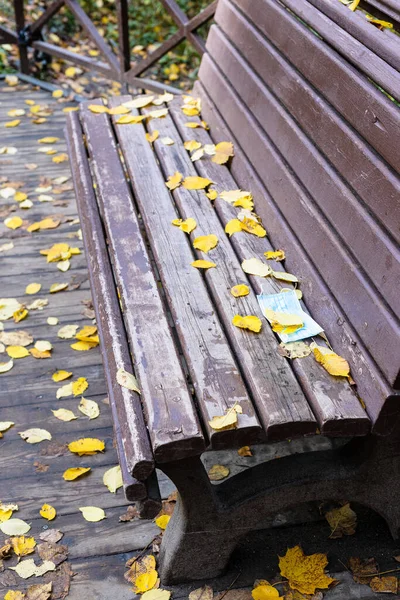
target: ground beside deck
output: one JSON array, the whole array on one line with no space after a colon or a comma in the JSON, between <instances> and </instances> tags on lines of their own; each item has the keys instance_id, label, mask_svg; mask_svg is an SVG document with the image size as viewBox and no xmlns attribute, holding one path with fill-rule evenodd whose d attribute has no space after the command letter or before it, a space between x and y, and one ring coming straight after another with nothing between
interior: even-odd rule
<instances>
[{"instance_id":1,"label":"ground beside deck","mask_svg":"<svg viewBox=\"0 0 400 600\"><path fill-rule=\"evenodd\" d=\"M2 85L0 89L0 146L17 147L17 154L0 154L0 187L4 176L11 182L24 182L20 188L33 202L32 208L23 211L13 199L0 199L0 246L13 241L14 248L0 253L0 297L14 298L28 304L37 298L48 299L49 303L43 310L30 311L29 316L19 323L4 321L5 331L28 330L36 340L49 340L54 346L51 359L41 360L30 357L15 360L13 369L0 376L0 395L1 421L12 421L16 423L0 441L0 501L19 503L19 512L14 515L32 524L31 533L36 539L47 528L57 528L65 534L61 543L68 545L70 563L74 574L68 599L127 600L134 597L131 587L123 578L126 560L143 550L160 531L152 521L119 522L119 516L127 511L122 489L112 495L102 483L103 472L117 464L112 428L99 347L83 353L70 348L74 340L63 340L57 337L58 328L68 324L92 325L87 312L90 292L84 254L72 257L70 270L64 273L58 271L56 263L48 263L38 251L63 241L82 249L73 188L56 195L54 188L45 193L54 197L53 202L39 202L36 187L49 185L43 179L70 175L67 161L55 163L52 155L39 152L39 139L48 136L60 136L60 141L52 145L58 154L66 152L63 130L66 114L61 110L69 104L55 100L48 92L27 88L21 92ZM396 564L391 557L400 553L399 545L391 540L386 527L380 519L361 510L357 535L343 540L328 540L329 530L325 522L313 522L286 529L274 529L252 535L238 550L226 576L210 583L216 591L250 586L256 578L273 578L277 573L277 555L284 553L287 547L301 543L306 553L328 552L331 572L343 582L324 596L329 600L383 598L388 596L373 594L367 586L355 585L343 566L349 556L376 557L382 570L395 569ZM85 376L90 384L84 397L97 401L100 407L100 417L90 421L77 410L80 397L56 399L56 389L68 381L54 384L50 376L58 369L73 371L73 380ZM6 129L3 124L14 119L6 114L13 108L30 109L25 101L31 99L40 105L47 105L54 111L43 124L35 125L27 115L21 117L21 125ZM49 216L58 215L62 222L57 228L29 233L23 227L12 231L3 224L5 217L18 215L31 224ZM68 450L65 444L82 437L95 437L106 441L106 452L94 456L75 457ZM23 580L7 568L14 562L4 562L5 569L0 572L0 598L9 589L25 589L30 585L41 582L41 578ZM29 446L17 433L33 427L44 428L52 434L52 440ZM78 509L90 505L102 507L108 518L98 523L86 523ZM62 474L68 467L91 466L90 475L72 482L63 481ZM72 410L80 417L70 423L57 420L51 411L62 407ZM50 524L40 517L39 510L45 502L57 509L57 518ZM187 598L189 591L200 585L174 587L173 598ZM34 296L25 295L25 287L32 282L42 283L42 290ZM68 282L70 289L49 295L50 284ZM162 476L160 482L164 498L171 492L171 484ZM58 317L58 326L47 325L47 317ZM34 162L39 166L33 171L24 166ZM251 597L247 588L241 595L241 600ZM0 534L0 547L7 536ZM6 361L6 355L1 355L0 362ZM8 214L10 206L17 209Z\"/></svg>"}]
</instances>

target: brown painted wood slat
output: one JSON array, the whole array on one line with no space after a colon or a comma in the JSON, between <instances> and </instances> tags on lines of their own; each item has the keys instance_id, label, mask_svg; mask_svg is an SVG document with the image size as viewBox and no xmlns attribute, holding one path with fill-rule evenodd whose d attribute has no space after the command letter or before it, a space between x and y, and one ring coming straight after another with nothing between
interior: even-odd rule
<instances>
[{"instance_id":1,"label":"brown painted wood slat","mask_svg":"<svg viewBox=\"0 0 400 600\"><path fill-rule=\"evenodd\" d=\"M209 253L208 257L217 264L217 268L209 270L205 275L206 281L223 325L228 339L234 352L269 440L278 440L315 431L316 427L315 419L287 361L277 353L276 338L265 321L259 334L238 329L232 325L232 319L236 314L261 316L258 302L253 294L236 300L231 294L230 289L239 282L247 282L247 277L241 268L241 264L233 249L221 223L204 191L190 191L181 186L172 193L182 218L192 217L196 220L197 226L190 236L192 241L199 236L212 233L218 236L218 246ZM198 175L180 138L174 146L166 146L159 142L155 143L156 153L165 174L173 173L178 170L186 176ZM148 125L149 131L159 130L160 137L177 137L176 127L169 116L163 119L150 121ZM197 258L204 258L203 252L197 251ZM220 181L215 172L215 182Z\"/></svg>"},{"instance_id":2,"label":"brown painted wood slat","mask_svg":"<svg viewBox=\"0 0 400 600\"><path fill-rule=\"evenodd\" d=\"M370 422L358 399L352 390L347 381L331 376L315 362L314 357L310 356L300 360L294 360L290 363L307 396L308 401L317 417L321 433L328 435L362 435L368 432L370 426ZM240 260L255 257L265 260L263 252L274 249L267 238L258 238L243 231L233 235L230 240ZM194 163L199 175L206 177L216 182L213 187L219 191L235 189L239 187L226 166L218 166L209 159L202 159ZM288 283L281 283L270 277L263 279L251 276L249 278L256 293L277 293L284 287L288 287ZM193 137L193 131L185 127L186 118L180 109L178 103L175 101L169 105L172 109L171 113L174 121L183 140L187 141ZM218 198L214 203L216 211L224 227L228 221L237 216L238 209L223 200ZM194 137L203 144L213 143L207 131L198 128ZM275 270L284 271L282 263L270 263ZM162 148L161 142L156 141L154 146ZM276 352L279 343L275 340Z\"/></svg>"},{"instance_id":3,"label":"brown painted wood slat","mask_svg":"<svg viewBox=\"0 0 400 600\"><path fill-rule=\"evenodd\" d=\"M242 11L271 42L346 119L376 150L394 168L400 173L400 156L397 150L400 138L400 126L398 118L398 108L371 83L320 39L275 0L260 0L256 4L250 0L232 0L236 7ZM217 23L221 2L216 13ZM298 50L301 39L301 52ZM331 85L335 80L337 85Z\"/></svg>"},{"instance_id":4,"label":"brown painted wood slat","mask_svg":"<svg viewBox=\"0 0 400 600\"><path fill-rule=\"evenodd\" d=\"M259 213L267 225L270 238L275 247L282 247L287 251L285 264L290 272L294 272L299 278L307 304L316 320L323 325L335 351L346 357L352 366L352 373L357 383L358 392L365 403L368 414L373 423L373 431L378 434L387 435L393 426L400 411L400 404L366 349L357 333L348 322L345 315L313 263L313 259L299 241L295 230L291 228L271 196L257 172L248 160L237 139L224 120L221 114L200 82L196 82L194 90L202 99L202 115L210 125L214 142L229 139L235 144L235 156L231 166L231 172L242 189L251 189Z\"/></svg>"},{"instance_id":5,"label":"brown painted wood slat","mask_svg":"<svg viewBox=\"0 0 400 600\"><path fill-rule=\"evenodd\" d=\"M388 230L398 243L400 243L400 180L393 171L335 110L291 65L275 48L230 2L221 1L218 16L219 26L272 92L294 117L303 129L360 197L366 205ZM214 27L208 38L208 44L212 44L214 33Z\"/></svg>"},{"instance_id":6,"label":"brown painted wood slat","mask_svg":"<svg viewBox=\"0 0 400 600\"><path fill-rule=\"evenodd\" d=\"M316 205L342 239L354 261L361 265L363 271L362 278L371 280L377 288L373 294L384 299L396 317L400 319L400 305L397 291L400 287L400 249L398 244L393 242L376 222L375 218L358 199L321 154L266 87L218 28L214 27L209 37L208 44L211 55L218 57L218 64L224 74L252 114L312 197Z\"/></svg>"},{"instance_id":7,"label":"brown painted wood slat","mask_svg":"<svg viewBox=\"0 0 400 600\"><path fill-rule=\"evenodd\" d=\"M152 269L145 242L140 231L140 227L124 172L120 160L109 120L106 115L93 114L85 104L80 107L102 214L112 254L115 276L120 290L126 327L142 394L141 398L146 416L147 425L156 461L161 462L199 454L203 451L205 444L196 413L175 348L165 312ZM127 416L127 420L142 417L140 401ZM116 338L112 334L108 345ZM107 351L107 346L103 343L103 352Z\"/></svg>"},{"instance_id":8,"label":"brown painted wood slat","mask_svg":"<svg viewBox=\"0 0 400 600\"><path fill-rule=\"evenodd\" d=\"M172 198L166 186L154 153L145 136L143 125L114 125L123 154L139 208L147 233L183 351L187 362L204 425L214 449L232 447L266 438L261 427L215 309L206 288L203 273L191 266L194 256L187 236L171 225L171 221L179 216L173 204ZM228 407L232 407L237 402L244 410L236 430L215 431L207 424L214 416L223 415ZM111 105L116 105L129 98L112 99Z\"/></svg>"},{"instance_id":9,"label":"brown painted wood slat","mask_svg":"<svg viewBox=\"0 0 400 600\"><path fill-rule=\"evenodd\" d=\"M400 363L400 350L397 321L380 301L356 264L352 261L343 245L332 228L315 208L307 192L296 179L270 141L262 132L260 125L252 116L207 54L203 59L200 71L200 78L216 105L223 107L225 120L234 131L249 160L260 175L291 226L295 228L301 242L312 256L314 263L330 288L377 363L392 384L397 377Z\"/></svg>"},{"instance_id":10,"label":"brown painted wood slat","mask_svg":"<svg viewBox=\"0 0 400 600\"><path fill-rule=\"evenodd\" d=\"M123 327L121 314L104 237L96 200L93 190L89 165L83 143L82 132L77 115L70 113L68 120L67 135L72 170L74 174L74 183L84 237L84 242L87 255L91 257L89 273L93 290L93 300L103 348L103 360L112 411L118 451L125 486L131 497L133 493L132 475L146 480L154 470L154 460L141 410L141 402L138 394L120 386L116 381L116 372L120 366L131 372L131 361ZM139 488L143 489L143 484L139 484Z\"/></svg>"}]
</instances>

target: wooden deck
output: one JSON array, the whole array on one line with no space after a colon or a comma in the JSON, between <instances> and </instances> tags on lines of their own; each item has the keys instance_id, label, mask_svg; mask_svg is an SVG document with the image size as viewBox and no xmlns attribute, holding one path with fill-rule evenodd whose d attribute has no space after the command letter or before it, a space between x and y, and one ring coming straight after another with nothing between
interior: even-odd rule
<instances>
[{"instance_id":1,"label":"wooden deck","mask_svg":"<svg viewBox=\"0 0 400 600\"><path fill-rule=\"evenodd\" d=\"M52 191L46 192L54 197L54 202L38 202L36 189L42 177L70 176L68 162L54 163L51 156L38 152L38 139L49 135L62 138L54 145L58 154L66 151L63 132L65 116L61 109L67 105L52 98L48 92L33 90L15 91L0 85L0 145L17 147L17 154L0 154L0 177L23 182L22 189L33 202L33 207L23 212L13 200L0 200L0 245L12 241L15 247L0 254L0 297L11 297L28 304L36 298L49 299L49 304L41 311L31 311L27 319L16 324L12 321L4 321L5 331L26 329L36 339L49 340L54 346L51 359L37 360L32 357L15 360L13 369L0 376L0 396L1 420L16 422L0 441L0 500L18 503L20 511L14 515L32 524L31 533L36 539L47 528L57 528L65 534L61 543L68 545L70 563L74 573L68 598L72 600L111 600L131 600L134 596L131 586L123 579L126 560L146 547L160 531L151 521L119 522L118 517L124 513L127 505L121 489L112 495L102 483L103 472L117 464L112 428L99 347L83 353L69 348L72 341L57 338L57 329L66 324L89 325L93 323L84 313L90 292L84 255L72 256L70 271L61 274L55 263L48 264L39 251L57 242L67 242L82 249L82 243L77 236L79 226L72 188L57 195ZM277 574L277 555L284 553L287 546L303 543L305 552L329 552L331 574L344 570L342 564L349 556L376 557L382 570L394 568L391 556L400 553L398 545L390 539L386 528L377 516L361 518L357 535L343 540L328 540L329 530L326 524L315 520L315 509L302 514L309 524L255 534L238 549L227 575L211 583L215 591L226 590L231 586L242 589L240 600L251 599L248 587L257 577L272 578ZM90 386L83 396L98 401L102 414L91 422L77 411L80 397L56 400L56 390L64 383L53 383L51 376L58 368L73 371L73 378L86 377ZM36 126L25 114L17 128L5 129L4 122L14 119L6 114L12 108L30 108L24 103L27 98L55 110L45 123ZM12 231L4 226L7 207L17 207L11 215L19 215L31 223L52 215L60 215L63 221L59 228L31 233L22 228ZM325 594L328 600L382 598L387 596L372 593L366 586L356 586L347 572L337 575L343 584ZM106 442L106 451L96 456L74 457L65 444L81 437L98 437ZM0 571L0 597L9 589L23 589L40 582L40 578L24 581L8 569L15 560L4 563L5 570ZM52 433L52 441L29 446L17 433L33 427L44 428ZM98 506L106 511L107 519L97 523L86 522L77 508L90 505ZM90 476L72 482L63 481L62 472L72 466L91 466ZM50 411L61 407L71 409L80 417L72 422L58 421ZM45 502L57 509L57 518L50 524L40 517L39 510ZM57 282L80 283L79 288L48 294L50 285ZM25 286L32 282L42 283L42 290L36 296L25 296ZM173 589L173 598L186 598L190 590L200 586L196 584ZM172 491L170 482L160 475L161 494L165 497ZM51 327L47 322L49 316L58 317L59 324ZM28 163L36 163L38 168L31 171L24 167ZM36 463L47 466L46 472L39 472ZM0 547L6 536L0 534ZM5 355L1 355L0 362L7 360Z\"/></svg>"}]
</instances>

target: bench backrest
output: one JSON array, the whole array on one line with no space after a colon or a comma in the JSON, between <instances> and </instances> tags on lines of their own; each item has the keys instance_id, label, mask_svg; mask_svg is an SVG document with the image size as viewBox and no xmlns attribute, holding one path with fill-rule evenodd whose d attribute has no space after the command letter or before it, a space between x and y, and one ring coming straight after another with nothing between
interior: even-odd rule
<instances>
[{"instance_id":1,"label":"bench backrest","mask_svg":"<svg viewBox=\"0 0 400 600\"><path fill-rule=\"evenodd\" d=\"M374 421L384 405L395 408L393 389L400 388L400 287L400 109L396 100L400 102L400 38L391 32L376 30L362 14L354 13L335 0L220 0L200 69L196 91L203 97L203 114L212 127L212 135L219 140L230 139L236 144L232 172L243 188L253 192L256 207L273 243L287 251L286 267L300 278L305 300L313 315L323 326L334 348L351 362L353 377ZM384 8L390 2L370 2Z\"/></svg>"}]
</instances>

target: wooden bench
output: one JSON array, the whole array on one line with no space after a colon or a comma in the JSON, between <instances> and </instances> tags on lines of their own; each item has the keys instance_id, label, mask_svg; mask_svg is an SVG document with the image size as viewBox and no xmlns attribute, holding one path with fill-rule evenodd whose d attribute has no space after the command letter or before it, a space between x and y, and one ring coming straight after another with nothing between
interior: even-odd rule
<instances>
[{"instance_id":1,"label":"wooden bench","mask_svg":"<svg viewBox=\"0 0 400 600\"><path fill-rule=\"evenodd\" d=\"M202 98L202 115L211 129L185 127L187 121L201 121L183 114L179 97L168 104L168 116L132 124L118 124L121 115L95 114L84 104L68 117L67 137L121 465L128 499L140 501L141 514L152 517L161 507L155 468L163 470L180 491L177 506L163 538L159 567L163 583L215 576L223 570L235 545L246 532L265 527L266 518L277 511L312 500L343 499L364 504L381 513L396 538L400 529L400 469L399 384L400 176L400 110L380 88L400 100L399 38L373 38L343 5L315 0L220 0L194 92ZM303 305L324 329L335 351L348 359L356 387L343 378L330 376L312 356L290 361L278 353L278 340L265 319L258 335L231 325L235 314L262 316L255 294L278 292L291 283L244 274L242 260L263 257L265 251L284 247L287 260L274 263L274 270L297 274L304 297ZM243 231L227 236L223 228L240 210L220 198L211 203L204 190L194 191L178 186L171 194L164 182L176 172L209 178L217 191L240 189L250 190L269 236L262 239ZM210 482L201 455L219 450L234 451L245 445L253 446L255 465L217 485ZM232 140L236 153L229 166L218 165L206 157L193 162L182 144L194 138L203 144ZM264 462L262 448L293 438L305 440L302 453ZM242 408L236 428L215 430L209 422L237 404ZM207 256L192 247L193 238L214 233L220 242ZM118 385L117 373L120 368L136 375L141 394ZM194 217L198 226L189 236L170 224L175 219ZM250 295L235 299L229 290L240 282L250 285ZM190 264L200 257L216 262L217 267L201 272ZM118 107L131 97L111 98L108 107ZM153 107L130 111L132 115L147 115ZM157 130L160 136L151 144L145 137ZM175 142L171 146L160 141L167 136Z\"/></svg>"}]
</instances>

